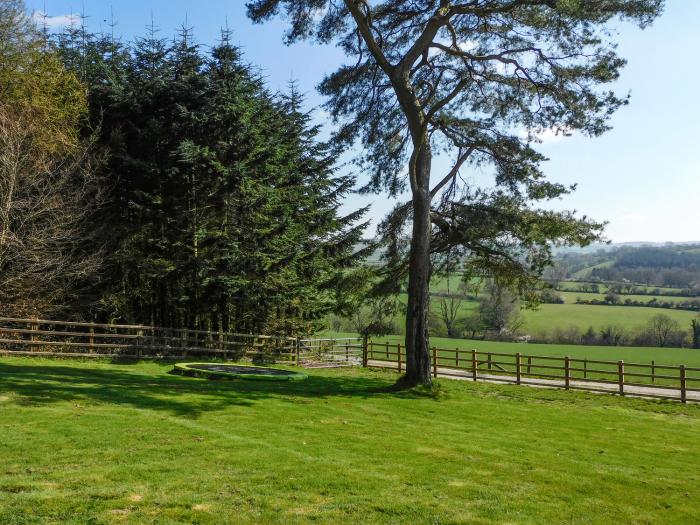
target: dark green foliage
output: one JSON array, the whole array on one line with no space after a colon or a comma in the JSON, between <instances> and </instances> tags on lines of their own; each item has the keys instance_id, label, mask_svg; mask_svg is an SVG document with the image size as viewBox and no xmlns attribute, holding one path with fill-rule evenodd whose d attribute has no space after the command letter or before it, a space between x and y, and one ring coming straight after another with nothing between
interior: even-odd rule
<instances>
[{"instance_id":1,"label":"dark green foliage","mask_svg":"<svg viewBox=\"0 0 700 525\"><path fill-rule=\"evenodd\" d=\"M89 85L92 125L100 128L100 142L110 157L101 178L112 190L98 227L109 254L102 280L94 289L99 301L98 316L166 326L183 326L251 332L302 332L314 329L319 318L338 307L337 292L359 257L352 250L360 238L362 210L345 217L337 215L338 204L354 183L353 178L335 176L332 149L317 140L318 129L312 125L294 85L287 95L269 95L259 77L242 61L239 50L230 44L227 32L206 57L185 28L171 46L153 31L129 49L109 39L67 34L58 42L68 65L79 71Z\"/></svg>"},{"instance_id":2,"label":"dark green foliage","mask_svg":"<svg viewBox=\"0 0 700 525\"><path fill-rule=\"evenodd\" d=\"M700 319L695 319L691 321L691 327L692 347L695 349L700 349Z\"/></svg>"}]
</instances>

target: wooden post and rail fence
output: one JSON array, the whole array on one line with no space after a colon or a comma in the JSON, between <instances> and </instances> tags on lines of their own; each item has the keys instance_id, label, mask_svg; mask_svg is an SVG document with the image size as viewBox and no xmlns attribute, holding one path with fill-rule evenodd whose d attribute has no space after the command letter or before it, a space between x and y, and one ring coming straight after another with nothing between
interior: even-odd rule
<instances>
[{"instance_id":1,"label":"wooden post and rail fence","mask_svg":"<svg viewBox=\"0 0 700 525\"><path fill-rule=\"evenodd\" d=\"M296 338L200 330L163 328L141 325L107 324L34 319L0 318L0 353L18 355L80 357L103 357L122 358L162 357L185 358L203 355L231 359L269 354L281 359L294 361L298 354Z\"/></svg>"},{"instance_id":2,"label":"wooden post and rail fence","mask_svg":"<svg viewBox=\"0 0 700 525\"><path fill-rule=\"evenodd\" d=\"M683 365L660 365L655 360L648 363L598 360L565 356L528 355L520 352L513 354L461 349L444 349L431 347L431 372L433 377L447 377L543 387L550 387L653 398L700 402L700 367L690 367ZM370 366L401 370L405 359L405 352L400 343L368 341L362 362Z\"/></svg>"},{"instance_id":3,"label":"wooden post and rail fence","mask_svg":"<svg viewBox=\"0 0 700 525\"><path fill-rule=\"evenodd\" d=\"M366 338L342 338L310 339L214 331L162 328L143 325L108 324L0 317L0 355L133 358L163 358L182 359L200 356L234 360L247 358L286 362L309 367L344 366L348 365L392 368L399 373L405 371L405 349L400 343L376 342ZM580 358L488 352L474 349L443 349L432 346L430 358L432 377L446 377L580 390L686 401L700 401L700 368L681 365L664 365L656 362L640 363Z\"/></svg>"}]
</instances>

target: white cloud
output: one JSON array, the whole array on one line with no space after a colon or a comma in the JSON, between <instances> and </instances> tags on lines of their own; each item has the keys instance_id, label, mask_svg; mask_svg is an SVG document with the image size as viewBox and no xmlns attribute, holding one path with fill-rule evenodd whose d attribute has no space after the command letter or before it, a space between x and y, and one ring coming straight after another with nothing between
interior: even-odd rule
<instances>
[{"instance_id":1,"label":"white cloud","mask_svg":"<svg viewBox=\"0 0 700 525\"><path fill-rule=\"evenodd\" d=\"M44 11L39 10L32 13L32 18L39 27L43 27L45 25L49 28L59 28L67 26L76 26L80 24L80 15L76 13L52 16L47 15Z\"/></svg>"}]
</instances>

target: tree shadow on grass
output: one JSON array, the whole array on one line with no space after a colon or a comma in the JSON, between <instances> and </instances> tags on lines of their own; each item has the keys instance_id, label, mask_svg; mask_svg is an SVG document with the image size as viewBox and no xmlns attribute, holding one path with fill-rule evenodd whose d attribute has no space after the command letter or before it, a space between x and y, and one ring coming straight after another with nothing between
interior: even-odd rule
<instances>
[{"instance_id":1,"label":"tree shadow on grass","mask_svg":"<svg viewBox=\"0 0 700 525\"><path fill-rule=\"evenodd\" d=\"M271 398L286 399L293 402L305 398L356 397L363 398L380 396L405 397L429 397L422 390L406 390L396 391L391 388L392 382L388 377L346 374L323 374L307 371L309 377L304 381L288 381L212 380L191 378L168 374L170 366L160 366L156 369L123 364L111 366L90 367L81 362L73 366L62 363L27 362L0 362L0 392L11 392L18 396L18 403L27 406L69 401L130 406L134 408L167 411L177 415L195 417L205 412L221 410L231 406L252 407L259 401Z\"/></svg>"}]
</instances>

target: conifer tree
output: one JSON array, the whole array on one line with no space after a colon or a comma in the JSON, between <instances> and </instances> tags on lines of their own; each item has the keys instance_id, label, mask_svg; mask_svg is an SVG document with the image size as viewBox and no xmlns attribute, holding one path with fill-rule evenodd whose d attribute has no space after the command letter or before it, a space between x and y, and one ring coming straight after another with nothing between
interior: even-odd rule
<instances>
[{"instance_id":1,"label":"conifer tree","mask_svg":"<svg viewBox=\"0 0 700 525\"><path fill-rule=\"evenodd\" d=\"M111 198L103 215L102 233L110 252L108 273L98 287L104 303L100 316L167 326L209 328L253 332L297 333L316 329L320 318L343 305L338 289L347 282L362 253L353 253L362 231L362 209L343 217L336 212L342 198L354 186L353 178L335 174L335 151L317 139L319 130L302 109L304 102L294 86L287 95L270 95L260 77L243 60L227 32L206 57L185 27L170 45L152 29L130 49L103 37L87 37L87 49L79 49L84 41L68 35L60 46L66 50L67 64L80 68L89 86L93 125L100 128L102 146L110 156L101 178L110 189ZM74 60L75 56L89 56L90 60Z\"/></svg>"}]
</instances>

